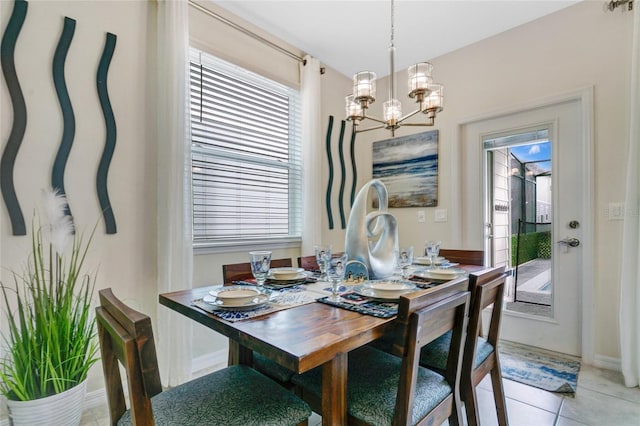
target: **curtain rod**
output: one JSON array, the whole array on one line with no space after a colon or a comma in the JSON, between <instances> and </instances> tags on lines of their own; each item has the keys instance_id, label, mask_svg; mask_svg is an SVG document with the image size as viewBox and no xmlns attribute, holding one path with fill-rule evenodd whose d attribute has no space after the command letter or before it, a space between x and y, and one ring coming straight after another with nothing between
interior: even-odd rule
<instances>
[{"instance_id":1,"label":"curtain rod","mask_svg":"<svg viewBox=\"0 0 640 426\"><path fill-rule=\"evenodd\" d=\"M306 65L306 60L303 58L276 44L253 32L241 26L218 14L206 8L201 6L193 1L189 0L189 5L200 11L237 30L253 38L290 57Z\"/></svg>"}]
</instances>

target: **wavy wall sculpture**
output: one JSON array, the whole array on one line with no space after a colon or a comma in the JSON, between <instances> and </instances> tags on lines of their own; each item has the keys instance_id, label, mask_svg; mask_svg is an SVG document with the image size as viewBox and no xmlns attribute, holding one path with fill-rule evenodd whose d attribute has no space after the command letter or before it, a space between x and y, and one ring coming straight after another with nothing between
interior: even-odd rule
<instances>
[{"instance_id":1,"label":"wavy wall sculpture","mask_svg":"<svg viewBox=\"0 0 640 426\"><path fill-rule=\"evenodd\" d=\"M386 187L379 179L373 179L364 185L358 193L351 210L346 230L345 243L345 250L348 256L348 260L356 260L362 262L368 268L370 279L382 279L393 275L395 267L395 254L398 249L398 227L396 219L388 210L388 195ZM378 199L378 209L367 214L368 208L371 204L368 197L371 188L374 189Z\"/></svg>"},{"instance_id":2,"label":"wavy wall sculpture","mask_svg":"<svg viewBox=\"0 0 640 426\"><path fill-rule=\"evenodd\" d=\"M26 230L24 218L16 193L14 183L14 167L16 158L25 133L27 122L27 113L24 98L16 72L14 57L16 42L26 18L28 6L27 1L15 0L13 11L6 28L0 46L0 60L5 81L7 85L13 108L13 124L0 161L0 187L5 204L7 208L12 228L13 235L26 235Z\"/></svg>"},{"instance_id":3,"label":"wavy wall sculpture","mask_svg":"<svg viewBox=\"0 0 640 426\"><path fill-rule=\"evenodd\" d=\"M26 235L26 228L23 214L19 204L14 185L14 169L16 158L24 137L27 123L27 112L24 98L16 71L14 58L16 43L26 18L28 3L24 0L15 0L12 14L5 29L0 46L1 60L3 75L7 85L13 109L13 122L10 134L4 148L0 162L0 187L11 223L13 235ZM65 16L62 32L55 50L52 65L52 77L63 119L63 133L52 167L51 186L66 195L64 178L66 166L75 136L75 117L65 78L65 62L75 32L76 20ZM117 233L115 218L107 190L107 180L108 172L115 148L117 135L116 124L107 89L107 75L114 52L117 38L115 34L107 33L104 47L99 63L96 75L97 92L105 122L106 135L105 144L96 175L96 189L106 227L107 234ZM67 214L71 216L70 208L67 204Z\"/></svg>"},{"instance_id":4,"label":"wavy wall sculpture","mask_svg":"<svg viewBox=\"0 0 640 426\"><path fill-rule=\"evenodd\" d=\"M53 166L51 183L53 188L59 190L62 194L66 195L64 180L64 174L68 158L73 142L75 134L75 118L73 108L69 96L66 84L64 67L68 50L74 35L76 22L73 18L65 17L64 21L63 30L54 54L52 69L53 79L63 118L63 133ZM71 211L68 203L66 214L72 217Z\"/></svg>"},{"instance_id":5,"label":"wavy wall sculpture","mask_svg":"<svg viewBox=\"0 0 640 426\"><path fill-rule=\"evenodd\" d=\"M341 120L341 125L338 144L339 158L340 164L341 176L339 192L339 211L341 222L341 228L345 229L346 225L346 221L344 205L344 194L346 178L346 170L344 152L344 142L345 124L346 124L345 120Z\"/></svg>"},{"instance_id":6,"label":"wavy wall sculpture","mask_svg":"<svg viewBox=\"0 0 640 426\"><path fill-rule=\"evenodd\" d=\"M115 34L107 33L103 52L99 64L96 77L98 94L105 121L106 134L104 150L98 168L96 180L96 188L105 224L107 234L115 234L117 230L115 218L108 194L107 183L108 170L113 156L116 142L116 124L107 89L107 75L109 67L115 48L117 37Z\"/></svg>"},{"instance_id":7,"label":"wavy wall sculpture","mask_svg":"<svg viewBox=\"0 0 640 426\"><path fill-rule=\"evenodd\" d=\"M334 116L329 116L328 128L326 138L326 150L328 162L328 168L329 174L325 200L327 213L328 217L329 229L333 229L334 227L332 207L331 199L333 180L333 161L331 149L331 138Z\"/></svg>"}]
</instances>

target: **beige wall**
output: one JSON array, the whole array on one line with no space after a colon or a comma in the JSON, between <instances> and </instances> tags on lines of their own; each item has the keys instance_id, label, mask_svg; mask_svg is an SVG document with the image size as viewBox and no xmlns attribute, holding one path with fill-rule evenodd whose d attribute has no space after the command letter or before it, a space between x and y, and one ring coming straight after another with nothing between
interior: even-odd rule
<instances>
[{"instance_id":1,"label":"beige wall","mask_svg":"<svg viewBox=\"0 0 640 426\"><path fill-rule=\"evenodd\" d=\"M61 118L49 70L65 14L79 20L66 64L69 91L76 112L77 132L66 175L68 195L80 230L88 230L101 218L93 184L104 138L104 127L95 92L95 73L106 30L118 34L118 42L109 73L109 91L118 126L117 146L109 174L109 190L118 225L118 234L106 236L101 221L87 264L99 270L98 287L112 286L121 297L155 317L157 309L155 243L156 169L155 150L146 115L146 97L148 44L147 2L29 2L29 13L16 48L16 63L27 102L28 120L27 131L16 167L17 192L28 222L37 201L39 190L48 184L52 162L61 134ZM600 2L585 2L434 60L435 80L445 84L446 106L435 127L440 130L440 169L439 208L447 208L451 219L460 162L451 154L458 137L458 124L471 117L591 85L595 87L595 261L595 352L606 357L618 357L618 292L621 222L608 221L604 212L609 202L622 200L628 126L631 14L603 12ZM226 47L218 53L228 58L235 52L248 52L241 65L269 71L270 76L290 83L298 78L290 64L274 68L276 54L265 47L256 46L216 24L206 22L206 32L199 33L197 42ZM417 223L415 208L393 210L400 223L400 244L421 246L427 238L441 239L444 245L457 245L456 222L433 223L433 208L427 208L427 223ZM343 115L343 97L349 92L350 79L329 68L322 78L322 144L329 114L335 115L334 141ZM0 210L2 280L7 280L6 268L18 268L26 258L28 237L12 237L4 205ZM194 285L202 285L221 281L221 264L245 261L246 253L242 252L195 256ZM358 187L371 177L371 141L389 137L380 131L357 136ZM338 248L344 248L344 234L337 213L337 190L334 182L334 219L337 228L329 231L324 206L324 192L318 195L323 212L323 239ZM13 115L5 83L0 86L0 141L6 143ZM4 30L12 8L12 2L0 2L0 24ZM297 248L276 249L274 256L295 258L300 254ZM223 339L219 340L196 355L225 347ZM323 155L322 189L326 190L327 166ZM97 372L89 390L102 386ZM379 86L379 93L386 93L384 79ZM398 77L399 88L404 87L404 75ZM381 99L371 112L379 113ZM350 188L350 176L345 185Z\"/></svg>"},{"instance_id":2,"label":"beige wall","mask_svg":"<svg viewBox=\"0 0 640 426\"><path fill-rule=\"evenodd\" d=\"M422 247L427 238L441 239L444 246L464 246L455 221L457 204L453 197L457 192L461 161L452 154L460 142L459 125L473 118L590 86L594 86L594 138L595 180L593 214L595 224L594 235L594 350L597 362L619 358L618 325L619 267L622 221L609 221L606 215L608 202L623 202L627 144L629 133L629 120L632 14L619 12L604 12L601 2L586 1L530 23L446 55L431 60L434 66L434 80L445 84L445 109L437 118L435 128L440 130L439 207L448 209L450 220L446 223L433 223L433 208L426 208L427 223L417 223L416 208L392 209L399 222L400 243ZM363 183L365 170L371 175L371 141L389 137L377 130L376 135L363 134L369 139L361 138L357 155ZM398 90L403 92L406 73L398 73ZM386 93L383 80L378 87L378 93ZM409 101L401 96L404 108L409 111ZM379 112L382 100L372 109ZM401 129L401 135L411 133ZM463 146L459 154L464 155L465 150Z\"/></svg>"}]
</instances>

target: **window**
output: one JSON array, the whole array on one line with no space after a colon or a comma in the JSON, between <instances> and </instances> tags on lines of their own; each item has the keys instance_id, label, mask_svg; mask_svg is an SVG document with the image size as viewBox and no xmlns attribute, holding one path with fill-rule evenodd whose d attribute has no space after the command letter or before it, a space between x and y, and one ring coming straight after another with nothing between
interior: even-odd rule
<instances>
[{"instance_id":1,"label":"window","mask_svg":"<svg viewBox=\"0 0 640 426\"><path fill-rule=\"evenodd\" d=\"M300 104L298 91L260 76L195 49L191 49L190 78L190 101L192 136L193 241L195 246L221 246L299 241L301 234L301 194L302 176L301 167Z\"/></svg>"}]
</instances>

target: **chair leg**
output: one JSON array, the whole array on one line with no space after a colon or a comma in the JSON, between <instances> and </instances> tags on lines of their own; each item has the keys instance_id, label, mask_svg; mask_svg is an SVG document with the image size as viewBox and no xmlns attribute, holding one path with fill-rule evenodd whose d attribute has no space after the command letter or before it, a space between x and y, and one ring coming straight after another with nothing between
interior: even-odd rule
<instances>
[{"instance_id":1,"label":"chair leg","mask_svg":"<svg viewBox=\"0 0 640 426\"><path fill-rule=\"evenodd\" d=\"M503 386L499 363L497 361L490 373L495 403L497 414L498 422L500 426L508 426L508 420Z\"/></svg>"},{"instance_id":2,"label":"chair leg","mask_svg":"<svg viewBox=\"0 0 640 426\"><path fill-rule=\"evenodd\" d=\"M297 426L308 426L308 420L305 420L297 424Z\"/></svg>"},{"instance_id":3,"label":"chair leg","mask_svg":"<svg viewBox=\"0 0 640 426\"><path fill-rule=\"evenodd\" d=\"M477 426L480 424L479 417L479 413L477 405L477 398L476 389L471 382L463 385L463 401L464 399L468 426Z\"/></svg>"}]
</instances>

